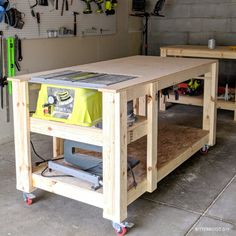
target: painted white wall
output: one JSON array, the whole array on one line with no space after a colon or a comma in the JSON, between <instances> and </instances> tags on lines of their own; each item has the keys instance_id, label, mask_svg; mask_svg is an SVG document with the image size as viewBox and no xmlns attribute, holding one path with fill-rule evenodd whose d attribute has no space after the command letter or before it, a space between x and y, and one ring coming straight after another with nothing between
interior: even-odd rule
<instances>
[{"instance_id":1,"label":"painted white wall","mask_svg":"<svg viewBox=\"0 0 236 236\"><path fill-rule=\"evenodd\" d=\"M87 63L132 55L139 54L141 39L141 35L139 30L140 24L140 19L134 19L129 17L130 6L130 2L126 0L121 0L117 10L117 32L115 35L105 36L93 36L81 38L81 37L46 39L24 40L22 41L23 55L24 59L21 64L22 69L22 73L27 73L59 68ZM13 138L13 133L12 114L10 123L6 123L6 113L0 109L0 143L7 142Z\"/></svg>"}]
</instances>

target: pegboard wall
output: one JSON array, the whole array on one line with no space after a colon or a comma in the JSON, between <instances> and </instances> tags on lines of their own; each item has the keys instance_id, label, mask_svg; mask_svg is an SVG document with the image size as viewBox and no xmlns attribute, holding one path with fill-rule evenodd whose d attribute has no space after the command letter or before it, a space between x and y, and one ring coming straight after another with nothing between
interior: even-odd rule
<instances>
[{"instance_id":1,"label":"pegboard wall","mask_svg":"<svg viewBox=\"0 0 236 236\"><path fill-rule=\"evenodd\" d=\"M96 12L97 6L93 1L91 5L93 12L92 14L83 14L83 11L86 7L85 3L80 0L68 0L69 6L69 11L65 11L62 17L61 12L62 4L63 0L58 0L59 4L59 8L57 11L55 8L55 0L54 2L54 6L50 3L53 2L48 0L49 6L35 6L34 11L40 13L40 25L37 24L36 18L32 17L31 12L30 6L34 5L37 2L34 0L10 0L10 6L16 8L24 14L23 20L25 23L23 29L16 29L12 27L8 27L8 25L4 23L0 23L0 30L4 32L4 37L13 36L17 34L20 38L25 39L48 38L48 30L59 30L59 28L64 27L73 31L74 25L74 17L73 12L79 12L79 15L77 17L77 36L102 35L108 35L116 33L116 15L108 15L108 16L104 13L101 14ZM58 37L73 37L73 35L59 35L58 33ZM71 5L72 1L74 3Z\"/></svg>"}]
</instances>

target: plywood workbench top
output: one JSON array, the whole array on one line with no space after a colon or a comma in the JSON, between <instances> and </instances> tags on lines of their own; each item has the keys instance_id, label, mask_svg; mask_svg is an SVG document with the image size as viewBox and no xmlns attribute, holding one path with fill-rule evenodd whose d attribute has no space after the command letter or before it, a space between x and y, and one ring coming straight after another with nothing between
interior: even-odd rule
<instances>
[{"instance_id":1,"label":"plywood workbench top","mask_svg":"<svg viewBox=\"0 0 236 236\"><path fill-rule=\"evenodd\" d=\"M166 77L171 76L177 75L179 73L203 66L208 66L217 61L206 59L197 59L175 58L166 58L154 56L131 56L133 57L128 57L93 63L77 66L55 70L38 73L24 75L11 78L11 80L28 80L30 83L30 78L37 75L42 75L67 70L86 71L91 72L117 74L128 75L137 77L137 78L127 81L119 83L102 88L97 88L101 91L107 91L116 92L139 84L143 84L153 82L160 82L166 79Z\"/></svg>"}]
</instances>

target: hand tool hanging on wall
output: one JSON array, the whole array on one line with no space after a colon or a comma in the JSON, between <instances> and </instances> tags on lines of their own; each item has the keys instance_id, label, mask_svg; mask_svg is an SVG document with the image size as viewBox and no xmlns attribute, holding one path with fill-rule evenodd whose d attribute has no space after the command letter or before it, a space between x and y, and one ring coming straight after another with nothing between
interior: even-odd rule
<instances>
[{"instance_id":1,"label":"hand tool hanging on wall","mask_svg":"<svg viewBox=\"0 0 236 236\"><path fill-rule=\"evenodd\" d=\"M7 122L11 121L10 120L9 100L8 82L7 79L5 67L5 45L3 36L3 32L0 32L0 37L1 51L1 58L0 79L1 95L1 107L3 110L4 106L4 87L6 88L5 92L6 96L6 106Z\"/></svg>"},{"instance_id":2,"label":"hand tool hanging on wall","mask_svg":"<svg viewBox=\"0 0 236 236\"><path fill-rule=\"evenodd\" d=\"M94 0L95 4L96 3L98 8L97 8L96 12L101 14L102 13L103 13L102 5L104 1L102 0Z\"/></svg>"},{"instance_id":3,"label":"hand tool hanging on wall","mask_svg":"<svg viewBox=\"0 0 236 236\"><path fill-rule=\"evenodd\" d=\"M69 11L69 5L68 0L63 0L62 2L61 15L62 17L64 13L64 7L66 11Z\"/></svg>"},{"instance_id":4,"label":"hand tool hanging on wall","mask_svg":"<svg viewBox=\"0 0 236 236\"><path fill-rule=\"evenodd\" d=\"M15 65L18 71L21 71L21 67L19 63L19 61L22 61L23 59L22 55L21 40L17 37L19 36L15 35L14 46L15 55L14 56Z\"/></svg>"},{"instance_id":5,"label":"hand tool hanging on wall","mask_svg":"<svg viewBox=\"0 0 236 236\"><path fill-rule=\"evenodd\" d=\"M55 9L58 10L59 9L59 5L58 0L54 0L56 1L55 5Z\"/></svg>"},{"instance_id":6,"label":"hand tool hanging on wall","mask_svg":"<svg viewBox=\"0 0 236 236\"><path fill-rule=\"evenodd\" d=\"M9 1L7 0L0 0L0 22L2 22L3 21L7 10L8 10L9 6Z\"/></svg>"},{"instance_id":7,"label":"hand tool hanging on wall","mask_svg":"<svg viewBox=\"0 0 236 236\"><path fill-rule=\"evenodd\" d=\"M43 6L48 6L49 4L48 5L48 0L38 0L38 5Z\"/></svg>"},{"instance_id":8,"label":"hand tool hanging on wall","mask_svg":"<svg viewBox=\"0 0 236 236\"><path fill-rule=\"evenodd\" d=\"M7 43L7 76L10 77L14 77L15 75L15 49L14 45L15 45L14 41L15 41L14 37L9 37L6 39ZM9 80L8 88L9 94L12 95L12 84Z\"/></svg>"},{"instance_id":9,"label":"hand tool hanging on wall","mask_svg":"<svg viewBox=\"0 0 236 236\"><path fill-rule=\"evenodd\" d=\"M5 80L3 74L3 33L4 32L0 31L0 39L1 59L0 68L1 66L0 71L0 90L1 96L0 94L1 103L0 101L1 105L2 110L4 106L4 89L3 89L5 85Z\"/></svg>"},{"instance_id":10,"label":"hand tool hanging on wall","mask_svg":"<svg viewBox=\"0 0 236 236\"><path fill-rule=\"evenodd\" d=\"M35 17L35 13L34 9L38 4L37 0L36 3L33 5L31 5L30 0L28 0L28 3L31 10L31 16L34 17Z\"/></svg>"},{"instance_id":11,"label":"hand tool hanging on wall","mask_svg":"<svg viewBox=\"0 0 236 236\"><path fill-rule=\"evenodd\" d=\"M75 37L76 35L77 37L77 15L79 15L79 13L77 12L73 12L74 18L74 33L73 31Z\"/></svg>"},{"instance_id":12,"label":"hand tool hanging on wall","mask_svg":"<svg viewBox=\"0 0 236 236\"><path fill-rule=\"evenodd\" d=\"M85 1L86 7L83 12L83 14L92 14L91 2L94 0L82 0L84 3Z\"/></svg>"},{"instance_id":13,"label":"hand tool hanging on wall","mask_svg":"<svg viewBox=\"0 0 236 236\"><path fill-rule=\"evenodd\" d=\"M106 15L114 15L115 13L115 7L116 9L118 2L117 4L117 0L106 0L105 5L105 11Z\"/></svg>"},{"instance_id":14,"label":"hand tool hanging on wall","mask_svg":"<svg viewBox=\"0 0 236 236\"><path fill-rule=\"evenodd\" d=\"M22 29L25 23L23 19L24 19L25 15L25 14L21 12L17 9L13 7L11 8L10 9L6 11L5 18L5 23L14 28L18 29Z\"/></svg>"},{"instance_id":15,"label":"hand tool hanging on wall","mask_svg":"<svg viewBox=\"0 0 236 236\"><path fill-rule=\"evenodd\" d=\"M39 37L41 33L40 31L40 27L41 19L40 14L38 11L36 14L36 18L38 29L38 33Z\"/></svg>"},{"instance_id":16,"label":"hand tool hanging on wall","mask_svg":"<svg viewBox=\"0 0 236 236\"><path fill-rule=\"evenodd\" d=\"M152 13L152 15L162 17L164 17L164 15L161 15L160 12L160 10L161 12L165 4L165 0L158 0L156 4Z\"/></svg>"}]
</instances>

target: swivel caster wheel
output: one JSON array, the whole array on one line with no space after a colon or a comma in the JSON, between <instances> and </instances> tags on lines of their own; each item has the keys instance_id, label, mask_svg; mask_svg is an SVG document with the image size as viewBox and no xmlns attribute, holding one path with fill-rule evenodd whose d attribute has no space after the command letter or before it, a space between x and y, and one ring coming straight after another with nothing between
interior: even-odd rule
<instances>
[{"instance_id":1,"label":"swivel caster wheel","mask_svg":"<svg viewBox=\"0 0 236 236\"><path fill-rule=\"evenodd\" d=\"M134 225L135 224L126 222L122 223L117 223L113 222L112 224L117 236L122 236L126 235L127 231L128 228L132 228Z\"/></svg>"},{"instance_id":2,"label":"swivel caster wheel","mask_svg":"<svg viewBox=\"0 0 236 236\"><path fill-rule=\"evenodd\" d=\"M204 155L208 154L209 150L209 146L207 145L203 145L205 146L200 149L200 153Z\"/></svg>"},{"instance_id":3,"label":"swivel caster wheel","mask_svg":"<svg viewBox=\"0 0 236 236\"><path fill-rule=\"evenodd\" d=\"M33 204L33 200L37 197L33 194L31 193L23 193L23 198L25 203L30 206L31 205Z\"/></svg>"}]
</instances>

